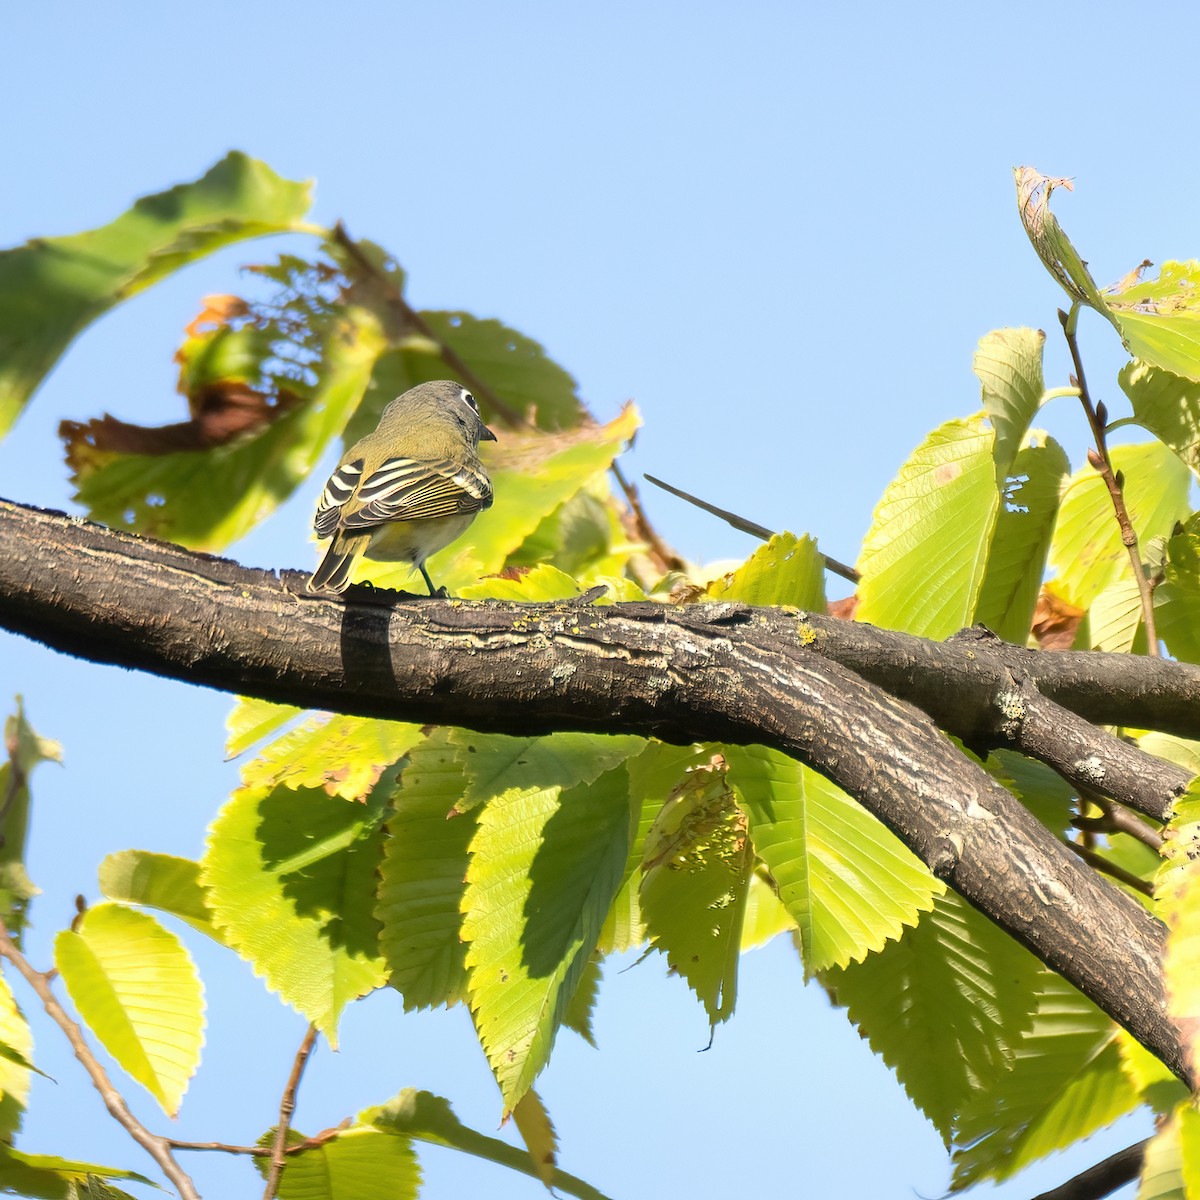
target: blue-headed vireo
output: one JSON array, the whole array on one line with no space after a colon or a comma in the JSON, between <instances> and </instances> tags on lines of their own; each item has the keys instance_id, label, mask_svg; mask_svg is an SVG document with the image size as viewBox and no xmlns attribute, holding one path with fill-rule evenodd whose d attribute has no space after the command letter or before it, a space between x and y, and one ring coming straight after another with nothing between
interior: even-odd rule
<instances>
[{"instance_id":1,"label":"blue-headed vireo","mask_svg":"<svg viewBox=\"0 0 1200 1200\"><path fill-rule=\"evenodd\" d=\"M365 552L383 561L409 562L420 571L431 595L437 594L424 565L427 558L463 534L479 511L492 505L492 485L477 452L479 440L495 440L495 435L483 423L474 397L457 382L438 381L420 384L388 403L375 430L348 448L329 479L319 503L314 522L317 537L333 539L307 586L310 591L342 592L347 586L352 567Z\"/></svg>"}]
</instances>

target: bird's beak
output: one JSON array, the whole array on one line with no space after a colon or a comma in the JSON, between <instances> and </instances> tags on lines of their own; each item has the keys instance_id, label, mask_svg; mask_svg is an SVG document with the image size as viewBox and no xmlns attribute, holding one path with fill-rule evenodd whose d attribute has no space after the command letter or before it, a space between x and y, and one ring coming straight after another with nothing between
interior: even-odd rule
<instances>
[{"instance_id":1,"label":"bird's beak","mask_svg":"<svg viewBox=\"0 0 1200 1200\"><path fill-rule=\"evenodd\" d=\"M496 434L491 429L486 426L483 426L480 436L480 441L497 441Z\"/></svg>"}]
</instances>

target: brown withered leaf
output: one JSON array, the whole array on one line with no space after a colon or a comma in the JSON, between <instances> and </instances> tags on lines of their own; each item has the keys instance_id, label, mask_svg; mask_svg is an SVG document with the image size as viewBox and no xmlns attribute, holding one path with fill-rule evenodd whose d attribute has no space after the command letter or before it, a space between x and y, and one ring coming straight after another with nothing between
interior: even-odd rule
<instances>
[{"instance_id":1,"label":"brown withered leaf","mask_svg":"<svg viewBox=\"0 0 1200 1200\"><path fill-rule=\"evenodd\" d=\"M1031 630L1041 650L1067 650L1073 646L1078 627L1085 614L1083 610L1069 604L1043 587L1035 608Z\"/></svg>"},{"instance_id":2,"label":"brown withered leaf","mask_svg":"<svg viewBox=\"0 0 1200 1200\"><path fill-rule=\"evenodd\" d=\"M837 619L854 620L858 604L858 596L854 594L848 597L838 600L831 600L827 602L826 610L828 615Z\"/></svg>"},{"instance_id":3,"label":"brown withered leaf","mask_svg":"<svg viewBox=\"0 0 1200 1200\"><path fill-rule=\"evenodd\" d=\"M246 301L238 296L227 294L212 294L203 297L203 309L185 328L185 334L190 338L198 337L230 322L232 319L249 315L250 307ZM178 362L182 350L175 355Z\"/></svg>"},{"instance_id":4,"label":"brown withered leaf","mask_svg":"<svg viewBox=\"0 0 1200 1200\"><path fill-rule=\"evenodd\" d=\"M207 450L267 425L300 400L295 394L280 390L277 402L272 404L264 394L237 380L215 382L201 389L188 399L195 415L190 420L157 427L142 426L125 422L108 414L85 422L65 420L60 423L59 436L64 440L67 463L75 473L115 454L161 455L183 451Z\"/></svg>"}]
</instances>

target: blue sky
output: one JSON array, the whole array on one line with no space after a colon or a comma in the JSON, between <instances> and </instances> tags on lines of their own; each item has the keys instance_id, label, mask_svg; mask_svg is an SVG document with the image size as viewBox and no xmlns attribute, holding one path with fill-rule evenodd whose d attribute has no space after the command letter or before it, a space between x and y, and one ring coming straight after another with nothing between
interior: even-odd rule
<instances>
[{"instance_id":1,"label":"blue sky","mask_svg":"<svg viewBox=\"0 0 1200 1200\"><path fill-rule=\"evenodd\" d=\"M1077 193L1054 198L1059 218L1102 283L1142 261L1200 254L1187 66L1171 59L1198 31L1192 6L746 3L569 4L215 3L6 6L0 18L6 68L0 80L0 245L105 223L138 196L196 176L234 146L317 185L315 217L384 243L408 269L413 302L498 317L545 344L602 419L633 397L645 418L628 472L649 471L771 527L815 534L830 554L852 562L881 489L929 428L979 407L970 354L981 335L1004 324L1046 328L1048 383L1066 383L1054 312L1064 298L1036 261L1017 220L1010 168L1023 163L1076 180ZM708 1052L704 1015L656 958L606 978L598 1013L599 1055L566 1034L542 1087L562 1137L562 1164L618 1197L736 1194L747 1187L882 1198L940 1194L949 1179L938 1137L781 946L746 957L738 1013ZM40 773L30 868L42 888L30 953L44 967L77 891L95 897L94 866L105 853L133 845L198 856L207 822L236 775L221 759L225 697L70 660L0 634L0 697L23 691L33 723L65 744L67 767ZM56 422L106 412L151 423L181 415L171 356L203 293L237 290L237 264L274 253L278 244L226 251L111 313L78 342L0 450L0 496L59 508L71 506ZM493 1129L499 1101L462 1012L403 1019L395 996L376 996L347 1018L341 1054L318 1053L302 1091L297 1125L313 1132L410 1084L447 1094L464 1120ZM209 984L210 1042L176 1136L246 1141L269 1125L303 1025L225 955L194 945ZM135 1166L140 1154L106 1118L49 1029L38 1026L38 1063L61 1083L39 1083L22 1146ZM664 494L645 497L663 536L696 561L745 557L755 543ZM306 566L316 482L231 553L255 565ZM427 1195L538 1196L537 1184L426 1153ZM1091 386L1120 415L1115 338L1096 320L1081 330ZM1146 1131L1143 1121L994 1194L1028 1196ZM188 1160L208 1196L255 1194L243 1163ZM1077 465L1085 450L1082 416L1063 405L1045 417ZM130 1086L131 1100L157 1130L167 1126Z\"/></svg>"}]
</instances>

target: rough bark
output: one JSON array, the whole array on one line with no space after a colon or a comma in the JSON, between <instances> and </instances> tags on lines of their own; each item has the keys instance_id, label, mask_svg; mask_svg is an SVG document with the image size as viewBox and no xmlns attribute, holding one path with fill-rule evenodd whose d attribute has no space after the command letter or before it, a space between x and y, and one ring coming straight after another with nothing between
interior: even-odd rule
<instances>
[{"instance_id":1,"label":"rough bark","mask_svg":"<svg viewBox=\"0 0 1200 1200\"><path fill-rule=\"evenodd\" d=\"M1143 908L1073 857L1015 798L949 742L928 715L902 698L926 671L892 664L888 691L832 660L834 633L808 615L729 604L595 606L442 601L355 589L338 601L309 597L298 571L275 575L42 511L0 501L0 624L63 651L242 694L357 714L524 734L562 730L639 733L678 743L717 741L769 744L812 766L845 789L898 834L942 879L1091 998L1186 1080L1189 1074L1180 1036L1167 1015L1160 967L1164 929ZM937 648L910 638L903 649L910 658L945 651L978 663L953 642Z\"/></svg>"}]
</instances>

